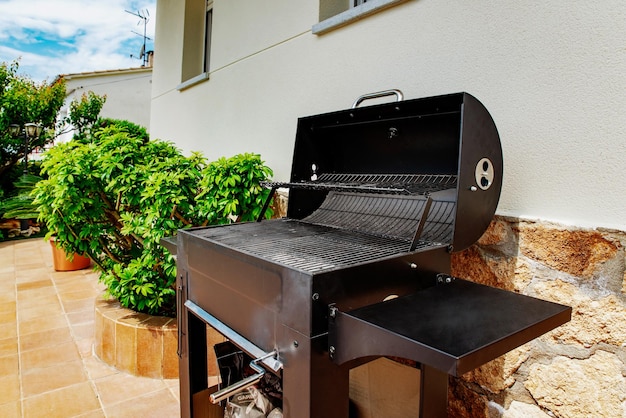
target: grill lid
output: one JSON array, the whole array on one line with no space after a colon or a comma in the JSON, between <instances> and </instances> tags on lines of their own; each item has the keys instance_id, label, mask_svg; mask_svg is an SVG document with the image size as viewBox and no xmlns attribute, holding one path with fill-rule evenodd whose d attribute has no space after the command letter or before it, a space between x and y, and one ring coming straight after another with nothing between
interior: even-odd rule
<instances>
[{"instance_id":1,"label":"grill lid","mask_svg":"<svg viewBox=\"0 0 626 418\"><path fill-rule=\"evenodd\" d=\"M356 108L302 118L298 122L290 182L267 184L271 188L290 187L287 216L293 219L306 219L328 202L329 193L347 193L341 201L346 205L350 199L358 200L356 193L368 193L367 204L378 207L393 207L382 200L411 205L415 212L402 217L424 227L420 230L412 230L411 240L426 239L450 245L455 252L469 247L484 233L494 215L500 195L502 174L502 152L496 127L486 108L474 97L465 93L417 99ZM382 212L376 215L367 213L366 218L373 220L366 226L357 227L358 231L380 234L384 216ZM433 207L428 211L416 200L391 199L393 195L419 196L432 199ZM347 213L340 224L332 223L333 227L340 227L353 218ZM318 220L318 213L312 219Z\"/></svg>"}]
</instances>

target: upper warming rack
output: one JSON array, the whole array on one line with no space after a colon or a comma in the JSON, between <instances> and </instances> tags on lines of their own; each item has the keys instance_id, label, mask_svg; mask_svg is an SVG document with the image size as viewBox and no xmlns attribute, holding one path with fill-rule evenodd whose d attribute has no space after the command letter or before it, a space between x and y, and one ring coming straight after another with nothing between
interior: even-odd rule
<instances>
[{"instance_id":1,"label":"upper warming rack","mask_svg":"<svg viewBox=\"0 0 626 418\"><path fill-rule=\"evenodd\" d=\"M282 187L314 190L355 192L403 195L428 195L435 192L453 188L457 186L457 177L453 175L396 174L357 174L335 173L324 173L309 182L268 182L263 185L273 189Z\"/></svg>"}]
</instances>

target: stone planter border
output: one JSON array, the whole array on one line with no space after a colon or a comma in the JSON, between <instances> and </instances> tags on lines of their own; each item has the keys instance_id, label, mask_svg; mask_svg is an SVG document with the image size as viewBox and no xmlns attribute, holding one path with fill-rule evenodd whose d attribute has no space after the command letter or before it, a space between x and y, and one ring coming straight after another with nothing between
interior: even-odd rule
<instances>
[{"instance_id":1,"label":"stone planter border","mask_svg":"<svg viewBox=\"0 0 626 418\"><path fill-rule=\"evenodd\" d=\"M119 370L138 376L169 379L178 377L177 334L176 319L138 313L129 309L124 308L114 299L97 298L95 306L95 332L94 351L96 356L107 364Z\"/></svg>"}]
</instances>

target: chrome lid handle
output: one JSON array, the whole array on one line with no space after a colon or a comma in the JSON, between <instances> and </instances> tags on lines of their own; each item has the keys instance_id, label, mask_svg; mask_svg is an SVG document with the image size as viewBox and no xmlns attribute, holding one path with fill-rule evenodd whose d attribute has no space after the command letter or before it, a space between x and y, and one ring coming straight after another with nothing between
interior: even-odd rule
<instances>
[{"instance_id":1,"label":"chrome lid handle","mask_svg":"<svg viewBox=\"0 0 626 418\"><path fill-rule=\"evenodd\" d=\"M397 101L403 101L404 97L403 93L397 89L386 90L377 92L369 93L358 97L354 102L352 106L353 109L359 106L363 101L377 98L395 95L397 97Z\"/></svg>"}]
</instances>

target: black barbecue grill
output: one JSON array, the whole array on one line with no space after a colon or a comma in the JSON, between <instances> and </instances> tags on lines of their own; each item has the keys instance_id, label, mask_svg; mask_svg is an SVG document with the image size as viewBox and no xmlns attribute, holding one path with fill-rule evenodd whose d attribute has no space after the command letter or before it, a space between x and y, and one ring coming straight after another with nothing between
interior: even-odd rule
<instances>
[{"instance_id":1,"label":"black barbecue grill","mask_svg":"<svg viewBox=\"0 0 626 418\"><path fill-rule=\"evenodd\" d=\"M421 371L420 417L446 416L448 374L460 375L570 320L571 308L474 283L450 276L450 252L468 248L484 233L494 214L500 194L502 175L502 155L498 133L490 115L478 100L466 93L403 101L400 91L395 90L362 96L355 104L376 96L398 95L398 102L361 107L299 119L290 181L265 184L270 189L289 188L287 218L179 231L177 244L178 260L178 318L182 417L203 415L195 399L207 389L206 362L206 323L215 328L253 358L258 374L210 396L214 403L259 380L266 371L282 377L284 415L291 418L348 418L348 370L380 356L395 356L417 361Z\"/></svg>"}]
</instances>

